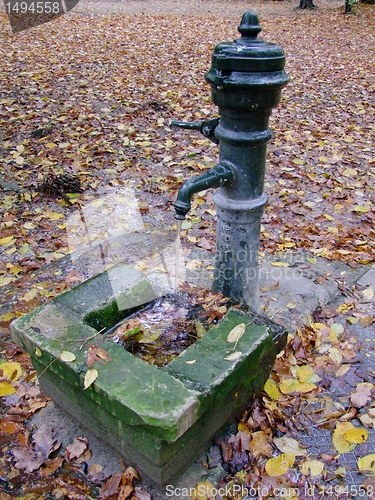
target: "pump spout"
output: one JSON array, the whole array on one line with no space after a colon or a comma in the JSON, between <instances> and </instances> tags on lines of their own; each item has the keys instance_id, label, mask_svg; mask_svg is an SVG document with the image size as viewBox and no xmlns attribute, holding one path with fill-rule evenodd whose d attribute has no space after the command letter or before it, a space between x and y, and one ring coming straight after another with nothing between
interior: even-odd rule
<instances>
[{"instance_id":1,"label":"pump spout","mask_svg":"<svg viewBox=\"0 0 375 500\"><path fill-rule=\"evenodd\" d=\"M182 185L178 193L176 201L174 204L175 212L175 219L184 220L191 207L191 201L193 194L211 188L215 188L223 186L231 186L235 179L234 168L227 163L219 163L202 175L188 180Z\"/></svg>"}]
</instances>

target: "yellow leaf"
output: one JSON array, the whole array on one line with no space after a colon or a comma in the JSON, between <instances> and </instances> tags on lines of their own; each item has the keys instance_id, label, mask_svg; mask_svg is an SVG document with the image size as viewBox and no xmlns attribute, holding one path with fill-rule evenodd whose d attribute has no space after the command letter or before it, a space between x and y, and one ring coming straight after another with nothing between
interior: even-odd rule
<instances>
[{"instance_id":1,"label":"yellow leaf","mask_svg":"<svg viewBox=\"0 0 375 500\"><path fill-rule=\"evenodd\" d=\"M348 177L357 175L357 170L353 168L347 168L343 173L344 176Z\"/></svg>"},{"instance_id":2,"label":"yellow leaf","mask_svg":"<svg viewBox=\"0 0 375 500\"><path fill-rule=\"evenodd\" d=\"M358 459L358 468L361 473L368 476L374 476L375 474L375 454L370 454L365 456Z\"/></svg>"},{"instance_id":3,"label":"yellow leaf","mask_svg":"<svg viewBox=\"0 0 375 500\"><path fill-rule=\"evenodd\" d=\"M351 451L356 447L356 443L352 443L347 440L345 436L346 432L356 428L349 422L341 422L337 424L332 436L332 441L334 446L338 453L347 453Z\"/></svg>"},{"instance_id":4,"label":"yellow leaf","mask_svg":"<svg viewBox=\"0 0 375 500\"><path fill-rule=\"evenodd\" d=\"M286 378L281 381L279 385L279 389L283 394L300 393L306 393L311 391L316 388L316 385L310 382L300 382L299 380L291 378Z\"/></svg>"},{"instance_id":5,"label":"yellow leaf","mask_svg":"<svg viewBox=\"0 0 375 500\"><path fill-rule=\"evenodd\" d=\"M196 361L196 359L192 360L191 360L184 362L187 364L194 364Z\"/></svg>"},{"instance_id":6,"label":"yellow leaf","mask_svg":"<svg viewBox=\"0 0 375 500\"><path fill-rule=\"evenodd\" d=\"M22 369L20 364L17 362L3 362L5 363L0 363L0 373L2 370L2 376L8 380L14 380L12 381L18 380L22 373Z\"/></svg>"},{"instance_id":7,"label":"yellow leaf","mask_svg":"<svg viewBox=\"0 0 375 500\"><path fill-rule=\"evenodd\" d=\"M347 472L346 468L344 466L340 466L342 467L338 467L335 471L334 470L335 476L344 477L346 476Z\"/></svg>"},{"instance_id":8,"label":"yellow leaf","mask_svg":"<svg viewBox=\"0 0 375 500\"><path fill-rule=\"evenodd\" d=\"M44 217L45 217L51 220L57 220L63 218L64 218L64 214L62 213L55 212L50 210L46 210L44 213Z\"/></svg>"},{"instance_id":9,"label":"yellow leaf","mask_svg":"<svg viewBox=\"0 0 375 500\"><path fill-rule=\"evenodd\" d=\"M242 336L244 333L246 329L246 323L242 323L237 325L229 332L227 339L227 342L233 343L238 341Z\"/></svg>"},{"instance_id":10,"label":"yellow leaf","mask_svg":"<svg viewBox=\"0 0 375 500\"><path fill-rule=\"evenodd\" d=\"M319 476L323 471L324 469L324 462L314 459L310 460L306 460L303 464L302 463L301 470L304 475L308 475L310 472L310 476L313 477Z\"/></svg>"},{"instance_id":11,"label":"yellow leaf","mask_svg":"<svg viewBox=\"0 0 375 500\"><path fill-rule=\"evenodd\" d=\"M192 260L187 262L186 265L186 269L190 270L194 270L199 268L203 266L202 262L196 259L194 259Z\"/></svg>"},{"instance_id":12,"label":"yellow leaf","mask_svg":"<svg viewBox=\"0 0 375 500\"><path fill-rule=\"evenodd\" d=\"M302 448L299 443L296 439L287 437L288 436L284 436L280 438L274 438L274 444L278 447L281 452L286 453L294 454L296 456L303 456L307 454L306 449Z\"/></svg>"},{"instance_id":13,"label":"yellow leaf","mask_svg":"<svg viewBox=\"0 0 375 500\"><path fill-rule=\"evenodd\" d=\"M16 391L16 390L10 383L6 382L0 382L0 397L7 396L15 393Z\"/></svg>"},{"instance_id":14,"label":"yellow leaf","mask_svg":"<svg viewBox=\"0 0 375 500\"><path fill-rule=\"evenodd\" d=\"M9 272L12 274L17 275L23 271L23 268L20 266L12 266L9 268Z\"/></svg>"},{"instance_id":15,"label":"yellow leaf","mask_svg":"<svg viewBox=\"0 0 375 500\"><path fill-rule=\"evenodd\" d=\"M84 389L86 389L95 381L98 376L98 371L95 369L89 369L86 373L84 379Z\"/></svg>"},{"instance_id":16,"label":"yellow leaf","mask_svg":"<svg viewBox=\"0 0 375 500\"><path fill-rule=\"evenodd\" d=\"M42 352L39 347L36 347L35 350L35 354L37 357L41 357L42 356Z\"/></svg>"},{"instance_id":17,"label":"yellow leaf","mask_svg":"<svg viewBox=\"0 0 375 500\"><path fill-rule=\"evenodd\" d=\"M0 245L6 245L13 241L14 239L13 235L8 237L0 238Z\"/></svg>"},{"instance_id":18,"label":"yellow leaf","mask_svg":"<svg viewBox=\"0 0 375 500\"><path fill-rule=\"evenodd\" d=\"M351 367L351 365L349 364L344 364L340 366L340 367L336 372L336 377L340 377L344 375L348 372Z\"/></svg>"},{"instance_id":19,"label":"yellow leaf","mask_svg":"<svg viewBox=\"0 0 375 500\"><path fill-rule=\"evenodd\" d=\"M271 458L266 462L265 469L267 473L270 477L278 477L284 475L288 471L289 467L293 465L295 459L295 455L291 453L284 453L276 457Z\"/></svg>"},{"instance_id":20,"label":"yellow leaf","mask_svg":"<svg viewBox=\"0 0 375 500\"><path fill-rule=\"evenodd\" d=\"M312 368L308 365L303 365L301 366L297 366L295 370L296 370L296 374L299 381L302 382L312 382L314 383L319 381L322 379L317 375L316 375Z\"/></svg>"},{"instance_id":21,"label":"yellow leaf","mask_svg":"<svg viewBox=\"0 0 375 500\"><path fill-rule=\"evenodd\" d=\"M336 348L335 347L331 347L328 352L329 354L329 358L336 364L341 364L342 360L342 355L340 351Z\"/></svg>"},{"instance_id":22,"label":"yellow leaf","mask_svg":"<svg viewBox=\"0 0 375 500\"><path fill-rule=\"evenodd\" d=\"M375 428L375 418L368 414L363 414L365 415L361 415L359 418L362 424L372 428Z\"/></svg>"},{"instance_id":23,"label":"yellow leaf","mask_svg":"<svg viewBox=\"0 0 375 500\"><path fill-rule=\"evenodd\" d=\"M14 282L14 278L10 277L0 277L0 286L5 286L12 282L13 280Z\"/></svg>"},{"instance_id":24,"label":"yellow leaf","mask_svg":"<svg viewBox=\"0 0 375 500\"><path fill-rule=\"evenodd\" d=\"M191 493L191 500L209 500L213 499L213 495L216 490L217 492L217 490L210 481L203 481L198 483L197 483L195 487Z\"/></svg>"},{"instance_id":25,"label":"yellow leaf","mask_svg":"<svg viewBox=\"0 0 375 500\"><path fill-rule=\"evenodd\" d=\"M316 264L317 262L317 258L315 257L307 257L307 261L311 263L312 264Z\"/></svg>"},{"instance_id":26,"label":"yellow leaf","mask_svg":"<svg viewBox=\"0 0 375 500\"><path fill-rule=\"evenodd\" d=\"M354 211L358 213L365 213L369 212L370 208L369 206L357 205L356 204L353 208L353 212Z\"/></svg>"},{"instance_id":27,"label":"yellow leaf","mask_svg":"<svg viewBox=\"0 0 375 500\"><path fill-rule=\"evenodd\" d=\"M360 444L366 442L368 438L369 434L369 432L364 428L355 428L353 429L348 429L344 434L345 439L351 443Z\"/></svg>"},{"instance_id":28,"label":"yellow leaf","mask_svg":"<svg viewBox=\"0 0 375 500\"><path fill-rule=\"evenodd\" d=\"M31 222L26 222L23 226L24 229L31 230L36 228L37 226L37 225Z\"/></svg>"},{"instance_id":29,"label":"yellow leaf","mask_svg":"<svg viewBox=\"0 0 375 500\"><path fill-rule=\"evenodd\" d=\"M374 291L372 287L371 286L362 291L362 295L364 299L370 300L374 298Z\"/></svg>"},{"instance_id":30,"label":"yellow leaf","mask_svg":"<svg viewBox=\"0 0 375 500\"><path fill-rule=\"evenodd\" d=\"M327 163L328 162L328 158L325 156L320 156L319 159L319 161L323 163Z\"/></svg>"},{"instance_id":31,"label":"yellow leaf","mask_svg":"<svg viewBox=\"0 0 375 500\"><path fill-rule=\"evenodd\" d=\"M289 263L287 262L277 261L273 261L275 262L271 262L271 265L277 267L289 267Z\"/></svg>"},{"instance_id":32,"label":"yellow leaf","mask_svg":"<svg viewBox=\"0 0 375 500\"><path fill-rule=\"evenodd\" d=\"M280 396L280 393L275 383L269 379L265 382L264 390L267 394L272 400L278 400Z\"/></svg>"},{"instance_id":33,"label":"yellow leaf","mask_svg":"<svg viewBox=\"0 0 375 500\"><path fill-rule=\"evenodd\" d=\"M350 143L354 142L354 140L352 136L349 135L343 138L344 143L345 142Z\"/></svg>"},{"instance_id":34,"label":"yellow leaf","mask_svg":"<svg viewBox=\"0 0 375 500\"><path fill-rule=\"evenodd\" d=\"M11 312L5 314L0 316L0 322L7 322L13 319L14 318L14 314Z\"/></svg>"},{"instance_id":35,"label":"yellow leaf","mask_svg":"<svg viewBox=\"0 0 375 500\"><path fill-rule=\"evenodd\" d=\"M238 351L236 352L234 352L228 356L223 359L230 361L235 361L241 358L242 354L242 352Z\"/></svg>"},{"instance_id":36,"label":"yellow leaf","mask_svg":"<svg viewBox=\"0 0 375 500\"><path fill-rule=\"evenodd\" d=\"M23 297L23 301L24 300L27 302L31 301L33 299L39 294L39 290L35 288L32 288L32 289L25 293Z\"/></svg>"},{"instance_id":37,"label":"yellow leaf","mask_svg":"<svg viewBox=\"0 0 375 500\"><path fill-rule=\"evenodd\" d=\"M60 359L65 362L70 362L75 361L76 357L74 353L67 351L62 351L60 355Z\"/></svg>"}]
</instances>

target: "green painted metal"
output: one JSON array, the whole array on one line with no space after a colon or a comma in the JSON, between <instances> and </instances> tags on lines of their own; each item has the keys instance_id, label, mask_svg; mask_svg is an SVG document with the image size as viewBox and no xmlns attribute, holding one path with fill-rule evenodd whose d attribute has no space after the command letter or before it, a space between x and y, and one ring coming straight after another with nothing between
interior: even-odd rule
<instances>
[{"instance_id":1,"label":"green painted metal","mask_svg":"<svg viewBox=\"0 0 375 500\"><path fill-rule=\"evenodd\" d=\"M189 209L192 195L200 190L210 188L219 188L214 197L217 215L217 240L213 289L259 310L259 288L258 259L261 217L268 198L264 191L264 182L266 158L266 145L272 136L268 123L272 109L279 104L282 89L287 83L289 79L284 70L285 56L282 48L278 44L268 43L257 37L261 29L256 12L248 11L243 15L239 30L241 37L231 42L224 42L216 46L212 55L212 66L204 77L211 87L212 100L218 106L220 118L214 130L214 134L219 143L219 162L213 170L225 167L228 172L219 185L209 171L201 176L188 180L180 189L175 203L176 219L184 218ZM203 177L210 180L202 185Z\"/></svg>"}]
</instances>

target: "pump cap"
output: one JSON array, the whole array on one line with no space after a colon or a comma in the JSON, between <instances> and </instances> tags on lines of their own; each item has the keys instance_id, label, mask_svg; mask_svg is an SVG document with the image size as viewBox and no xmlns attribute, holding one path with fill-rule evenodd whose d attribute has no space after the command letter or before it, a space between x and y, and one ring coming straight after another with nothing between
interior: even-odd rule
<instances>
[{"instance_id":1,"label":"pump cap","mask_svg":"<svg viewBox=\"0 0 375 500\"><path fill-rule=\"evenodd\" d=\"M238 29L242 36L232 42L225 42L220 44L215 47L212 57L212 67L220 71L260 72L271 72L283 70L285 63L285 57L282 47L276 44L264 42L262 39L256 39L262 28L259 23L257 14L252 11L248 11L243 15L241 23Z\"/></svg>"}]
</instances>

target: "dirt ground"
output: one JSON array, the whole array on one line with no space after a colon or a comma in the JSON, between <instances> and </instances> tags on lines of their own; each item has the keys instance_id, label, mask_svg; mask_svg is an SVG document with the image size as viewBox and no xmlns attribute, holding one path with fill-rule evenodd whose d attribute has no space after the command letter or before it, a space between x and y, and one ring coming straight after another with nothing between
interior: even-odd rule
<instances>
[{"instance_id":1,"label":"dirt ground","mask_svg":"<svg viewBox=\"0 0 375 500\"><path fill-rule=\"evenodd\" d=\"M240 15L247 10L254 10L260 15L265 15L274 14L278 16L287 16L297 7L299 2L295 0L268 2L270 1L251 1L241 0L235 1L185 0L180 0L177 2L169 0L162 1L154 0L140 0L136 1L116 0L80 0L78 4L73 11L80 14L93 15L124 14L145 14L174 15L178 16L183 15L204 15L213 16L226 14L229 16L236 16ZM323 9L336 9L342 6L344 2L335 0L318 0L315 4Z\"/></svg>"}]
</instances>

